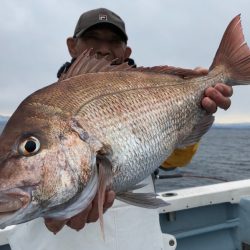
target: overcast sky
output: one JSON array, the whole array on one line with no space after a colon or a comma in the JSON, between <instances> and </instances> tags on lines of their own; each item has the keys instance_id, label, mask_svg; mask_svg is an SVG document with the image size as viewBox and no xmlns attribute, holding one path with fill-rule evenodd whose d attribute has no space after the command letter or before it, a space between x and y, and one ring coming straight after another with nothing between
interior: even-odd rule
<instances>
[{"instance_id":1,"label":"overcast sky","mask_svg":"<svg viewBox=\"0 0 250 250\"><path fill-rule=\"evenodd\" d=\"M198 66L209 67L212 61L224 31L231 19L238 14L242 13L242 23L246 40L250 45L250 0L209 0L205 1L191 0L135 0L131 1L111 0L93 0L89 1L79 0L1 0L0 15L0 46L1 50L0 85L0 114L12 114L18 105L27 95L40 88L56 81L56 73L59 67L66 61L70 59L65 42L67 37L72 35L77 21L81 13L94 8L105 7L114 11L124 19L129 37L128 45L132 46L133 52L132 56L138 65L150 66L157 65L170 65L191 68ZM217 112L216 122L250 122L250 86L235 86L230 110Z\"/></svg>"}]
</instances>

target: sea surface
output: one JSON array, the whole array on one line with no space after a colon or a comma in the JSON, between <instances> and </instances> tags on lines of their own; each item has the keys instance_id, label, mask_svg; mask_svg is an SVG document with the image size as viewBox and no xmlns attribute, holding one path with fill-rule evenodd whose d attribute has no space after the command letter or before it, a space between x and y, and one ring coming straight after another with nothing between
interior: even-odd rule
<instances>
[{"instance_id":1,"label":"sea surface","mask_svg":"<svg viewBox=\"0 0 250 250\"><path fill-rule=\"evenodd\" d=\"M176 169L171 171L164 171L160 170L159 174L169 177L165 179L157 179L155 182L157 191L160 192L189 187L199 186L231 181L246 179L250 179L250 126L239 126L235 127L225 126L227 127L221 126L217 127L213 127L202 139L198 151L195 155L191 163L185 167ZM1 122L0 125L0 134L5 123ZM186 177L170 178L175 175L180 176L186 175Z\"/></svg>"},{"instance_id":2,"label":"sea surface","mask_svg":"<svg viewBox=\"0 0 250 250\"><path fill-rule=\"evenodd\" d=\"M225 127L211 128L208 133L202 138L198 151L193 158L192 162L185 167L170 171L160 171L160 175L164 175L171 176L172 174L183 175L187 175L190 177L184 177L156 180L156 188L159 192L176 189L220 183L228 181L233 181L245 179L249 179L250 183L250 127L235 128Z\"/></svg>"}]
</instances>

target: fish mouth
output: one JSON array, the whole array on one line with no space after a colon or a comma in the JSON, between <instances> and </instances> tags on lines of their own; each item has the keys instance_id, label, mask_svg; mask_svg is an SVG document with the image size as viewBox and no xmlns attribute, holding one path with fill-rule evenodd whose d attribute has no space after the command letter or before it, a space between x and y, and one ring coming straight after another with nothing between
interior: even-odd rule
<instances>
[{"instance_id":1,"label":"fish mouth","mask_svg":"<svg viewBox=\"0 0 250 250\"><path fill-rule=\"evenodd\" d=\"M12 188L14 189L10 189L0 192L0 217L10 214L19 210L26 207L31 201L31 192L29 192L29 188L22 189L20 188Z\"/></svg>"}]
</instances>

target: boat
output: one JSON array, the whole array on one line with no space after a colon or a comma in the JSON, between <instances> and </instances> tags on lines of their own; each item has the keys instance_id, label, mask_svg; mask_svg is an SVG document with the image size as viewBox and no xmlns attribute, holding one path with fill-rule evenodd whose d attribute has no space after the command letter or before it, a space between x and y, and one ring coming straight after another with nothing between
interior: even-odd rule
<instances>
[{"instance_id":1,"label":"boat","mask_svg":"<svg viewBox=\"0 0 250 250\"><path fill-rule=\"evenodd\" d=\"M182 189L159 193L162 199L171 204L161 209L159 211L160 222L165 245L165 250L169 249L186 250L250 250L250 179L246 180L236 181Z\"/></svg>"},{"instance_id":2,"label":"boat","mask_svg":"<svg viewBox=\"0 0 250 250\"><path fill-rule=\"evenodd\" d=\"M170 204L159 209L159 218L162 232L162 236L164 240L164 250L250 250L250 179L235 181L229 182L174 190L158 193L160 198ZM14 225L0 231L0 250L11 250L8 241L7 234L16 227Z\"/></svg>"}]
</instances>

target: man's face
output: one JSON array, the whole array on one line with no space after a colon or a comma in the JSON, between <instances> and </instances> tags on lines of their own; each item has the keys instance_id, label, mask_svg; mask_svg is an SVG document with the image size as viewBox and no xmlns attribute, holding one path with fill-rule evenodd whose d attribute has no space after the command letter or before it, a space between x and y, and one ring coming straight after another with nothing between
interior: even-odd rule
<instances>
[{"instance_id":1,"label":"man's face","mask_svg":"<svg viewBox=\"0 0 250 250\"><path fill-rule=\"evenodd\" d=\"M85 32L81 37L77 38L68 38L67 42L70 54L74 58L78 57L82 52L88 49L93 49L96 54L99 58L107 56L109 60L117 59L116 64L120 64L131 55L131 50L121 38L120 36L109 28L105 27L98 27Z\"/></svg>"}]
</instances>

